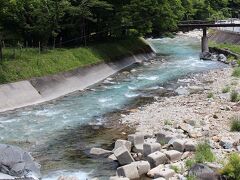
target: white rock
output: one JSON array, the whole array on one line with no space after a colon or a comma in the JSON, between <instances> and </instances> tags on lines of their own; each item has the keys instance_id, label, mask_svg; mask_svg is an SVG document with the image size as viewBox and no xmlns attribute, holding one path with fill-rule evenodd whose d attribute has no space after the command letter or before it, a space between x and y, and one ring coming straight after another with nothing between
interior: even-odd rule
<instances>
[{"instance_id":1,"label":"white rock","mask_svg":"<svg viewBox=\"0 0 240 180\"><path fill-rule=\"evenodd\" d=\"M135 164L130 164L117 168L117 175L119 176L126 177L130 179L138 179L140 178L137 167Z\"/></svg>"},{"instance_id":2,"label":"white rock","mask_svg":"<svg viewBox=\"0 0 240 180\"><path fill-rule=\"evenodd\" d=\"M158 174L159 171L162 171L160 170L164 168L164 165L160 165L150 170L147 174L148 177L153 178L154 178L154 179L159 177Z\"/></svg>"},{"instance_id":3,"label":"white rock","mask_svg":"<svg viewBox=\"0 0 240 180\"><path fill-rule=\"evenodd\" d=\"M168 160L165 154L159 151L157 151L147 156L147 159L151 166L151 168L153 168L161 164L165 164Z\"/></svg>"},{"instance_id":4,"label":"white rock","mask_svg":"<svg viewBox=\"0 0 240 180\"><path fill-rule=\"evenodd\" d=\"M156 179L157 178L163 178L168 179L174 176L175 173L174 170L168 168L164 168L160 165L161 166L158 166L150 170L147 174L148 177Z\"/></svg>"},{"instance_id":5,"label":"white rock","mask_svg":"<svg viewBox=\"0 0 240 180\"><path fill-rule=\"evenodd\" d=\"M157 151L160 151L161 149L161 145L158 143L144 143L143 146L143 152L144 156L148 156L148 155Z\"/></svg>"},{"instance_id":6,"label":"white rock","mask_svg":"<svg viewBox=\"0 0 240 180\"><path fill-rule=\"evenodd\" d=\"M124 146L129 150L127 151L131 152L132 144L130 141L124 140L119 139L119 141L118 139L115 143L115 146L113 150L114 151L118 148L122 146Z\"/></svg>"},{"instance_id":7,"label":"white rock","mask_svg":"<svg viewBox=\"0 0 240 180\"><path fill-rule=\"evenodd\" d=\"M11 180L9 179L15 179L15 177L11 176L6 174L0 173L0 180L9 180L7 179Z\"/></svg>"},{"instance_id":8,"label":"white rock","mask_svg":"<svg viewBox=\"0 0 240 180\"><path fill-rule=\"evenodd\" d=\"M196 149L196 143L195 143L191 140L187 140L187 142L185 144L185 151L195 151Z\"/></svg>"},{"instance_id":9,"label":"white rock","mask_svg":"<svg viewBox=\"0 0 240 180\"><path fill-rule=\"evenodd\" d=\"M167 157L171 162L175 162L181 160L182 153L178 152L180 151L173 150L169 150L171 151L166 151L165 153Z\"/></svg>"},{"instance_id":10,"label":"white rock","mask_svg":"<svg viewBox=\"0 0 240 180\"><path fill-rule=\"evenodd\" d=\"M179 135L175 133L165 132L167 131L162 131L156 134L157 138L157 142L161 144L161 145L168 144L171 139L179 137L177 136Z\"/></svg>"},{"instance_id":11,"label":"white rock","mask_svg":"<svg viewBox=\"0 0 240 180\"><path fill-rule=\"evenodd\" d=\"M130 134L132 135L128 135L128 141L130 141L131 142L133 146L140 145L142 145L144 142L144 135L142 134Z\"/></svg>"},{"instance_id":12,"label":"white rock","mask_svg":"<svg viewBox=\"0 0 240 180\"><path fill-rule=\"evenodd\" d=\"M109 156L108 159L113 161L117 161L117 159L115 155L113 154Z\"/></svg>"},{"instance_id":13,"label":"white rock","mask_svg":"<svg viewBox=\"0 0 240 180\"><path fill-rule=\"evenodd\" d=\"M100 157L107 157L112 154L112 152L107 150L105 150L101 148L91 148L90 153L90 155L92 155Z\"/></svg>"},{"instance_id":14,"label":"white rock","mask_svg":"<svg viewBox=\"0 0 240 180\"><path fill-rule=\"evenodd\" d=\"M164 177L162 178L168 179L174 176L175 172L174 170L165 168L163 169L161 169L158 173L159 177Z\"/></svg>"},{"instance_id":15,"label":"white rock","mask_svg":"<svg viewBox=\"0 0 240 180\"><path fill-rule=\"evenodd\" d=\"M143 144L138 144L140 145L135 145L132 149L133 152L138 153L142 153L143 155Z\"/></svg>"},{"instance_id":16,"label":"white rock","mask_svg":"<svg viewBox=\"0 0 240 180\"><path fill-rule=\"evenodd\" d=\"M114 151L114 155L115 155L120 165L124 165L129 164L132 162L134 162L134 160L127 148L124 146L122 146L120 147Z\"/></svg>"},{"instance_id":17,"label":"white rock","mask_svg":"<svg viewBox=\"0 0 240 180\"><path fill-rule=\"evenodd\" d=\"M130 179L126 177L113 176L108 179L110 180L130 180Z\"/></svg>"},{"instance_id":18,"label":"white rock","mask_svg":"<svg viewBox=\"0 0 240 180\"><path fill-rule=\"evenodd\" d=\"M150 165L148 161L138 161L136 162L130 163L137 166L139 176L141 176L148 173L150 170Z\"/></svg>"},{"instance_id":19,"label":"white rock","mask_svg":"<svg viewBox=\"0 0 240 180\"><path fill-rule=\"evenodd\" d=\"M186 140L184 139L178 139L174 140L172 144L173 144L173 149L179 151L180 152L184 152L185 148L185 146Z\"/></svg>"}]
</instances>

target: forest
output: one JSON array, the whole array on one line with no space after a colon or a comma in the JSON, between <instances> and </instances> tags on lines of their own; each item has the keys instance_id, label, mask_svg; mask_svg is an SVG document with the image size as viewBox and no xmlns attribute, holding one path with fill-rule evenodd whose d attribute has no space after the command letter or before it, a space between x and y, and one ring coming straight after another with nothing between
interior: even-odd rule
<instances>
[{"instance_id":1,"label":"forest","mask_svg":"<svg viewBox=\"0 0 240 180\"><path fill-rule=\"evenodd\" d=\"M240 12L240 0L0 0L0 39L6 43L15 43L20 42L22 46L38 46L40 41L42 47L47 46L57 46L84 45L90 41L94 41L112 38L123 38L127 36L135 36L160 35L166 32L176 31L178 22L184 20L215 20L232 17L238 17Z\"/></svg>"}]
</instances>

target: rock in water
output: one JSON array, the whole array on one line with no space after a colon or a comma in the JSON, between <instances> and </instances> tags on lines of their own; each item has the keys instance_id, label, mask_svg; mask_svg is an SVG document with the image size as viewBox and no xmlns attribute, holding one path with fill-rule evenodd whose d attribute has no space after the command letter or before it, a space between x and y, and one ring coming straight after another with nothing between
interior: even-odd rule
<instances>
[{"instance_id":1,"label":"rock in water","mask_svg":"<svg viewBox=\"0 0 240 180\"><path fill-rule=\"evenodd\" d=\"M205 60L213 60L213 57L211 53L209 52L204 52L200 54L200 59Z\"/></svg>"},{"instance_id":2,"label":"rock in water","mask_svg":"<svg viewBox=\"0 0 240 180\"><path fill-rule=\"evenodd\" d=\"M224 63L227 63L227 57L225 55L221 54L219 54L217 60Z\"/></svg>"},{"instance_id":3,"label":"rock in water","mask_svg":"<svg viewBox=\"0 0 240 180\"><path fill-rule=\"evenodd\" d=\"M10 145L0 144L0 172L6 174L13 176L20 177L31 177L36 179L40 179L41 178L40 169L40 165L34 161L33 157L27 152L23 150L18 147L12 146Z\"/></svg>"}]
</instances>

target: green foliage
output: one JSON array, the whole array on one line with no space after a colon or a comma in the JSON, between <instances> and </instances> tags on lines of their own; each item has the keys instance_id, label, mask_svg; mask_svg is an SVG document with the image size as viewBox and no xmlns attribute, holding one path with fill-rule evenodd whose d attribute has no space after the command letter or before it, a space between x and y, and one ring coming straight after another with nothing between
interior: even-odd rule
<instances>
[{"instance_id":1,"label":"green foliage","mask_svg":"<svg viewBox=\"0 0 240 180\"><path fill-rule=\"evenodd\" d=\"M198 179L194 176L187 176L187 180L196 180Z\"/></svg>"},{"instance_id":2,"label":"green foliage","mask_svg":"<svg viewBox=\"0 0 240 180\"><path fill-rule=\"evenodd\" d=\"M172 165L171 166L170 168L176 172L174 173L180 173L180 169L176 166Z\"/></svg>"},{"instance_id":3,"label":"green foliage","mask_svg":"<svg viewBox=\"0 0 240 180\"><path fill-rule=\"evenodd\" d=\"M240 97L239 93L235 90L234 89L231 93L231 102L236 102L240 101Z\"/></svg>"},{"instance_id":4,"label":"green foliage","mask_svg":"<svg viewBox=\"0 0 240 180\"><path fill-rule=\"evenodd\" d=\"M205 142L198 144L196 148L195 160L197 163L212 162L215 160L215 157L211 150L211 149L210 145L206 142Z\"/></svg>"},{"instance_id":5,"label":"green foliage","mask_svg":"<svg viewBox=\"0 0 240 180\"><path fill-rule=\"evenodd\" d=\"M207 98L213 98L214 96L215 95L211 92L209 93L208 94Z\"/></svg>"},{"instance_id":6,"label":"green foliage","mask_svg":"<svg viewBox=\"0 0 240 180\"><path fill-rule=\"evenodd\" d=\"M226 93L230 92L231 88L228 86L226 86L226 87L222 89L222 93Z\"/></svg>"},{"instance_id":7,"label":"green foliage","mask_svg":"<svg viewBox=\"0 0 240 180\"><path fill-rule=\"evenodd\" d=\"M164 120L164 125L172 125L173 124L171 120Z\"/></svg>"},{"instance_id":8,"label":"green foliage","mask_svg":"<svg viewBox=\"0 0 240 180\"><path fill-rule=\"evenodd\" d=\"M227 163L221 171L221 174L225 175L229 178L227 179L238 180L240 179L240 158L239 154L235 153L234 153L230 155L228 163Z\"/></svg>"},{"instance_id":9,"label":"green foliage","mask_svg":"<svg viewBox=\"0 0 240 180\"><path fill-rule=\"evenodd\" d=\"M232 75L235 77L240 77L240 67L236 67L236 69L235 67Z\"/></svg>"},{"instance_id":10,"label":"green foliage","mask_svg":"<svg viewBox=\"0 0 240 180\"><path fill-rule=\"evenodd\" d=\"M240 132L240 117L238 116L234 116L236 117L232 117L231 120L231 131L233 131Z\"/></svg>"},{"instance_id":11,"label":"green foliage","mask_svg":"<svg viewBox=\"0 0 240 180\"><path fill-rule=\"evenodd\" d=\"M0 84L10 82L26 79L34 77L43 76L73 69L79 67L86 66L121 57L137 50L145 48L146 44L142 40L138 39L130 39L117 42L96 44L88 47L65 49L58 49L50 50L46 52L39 53L38 49L31 48L15 51L15 59L13 56L13 49L4 49L5 59L1 62L0 67Z\"/></svg>"},{"instance_id":12,"label":"green foliage","mask_svg":"<svg viewBox=\"0 0 240 180\"><path fill-rule=\"evenodd\" d=\"M236 53L240 54L240 45L225 43L221 43L211 42L208 44L212 47L216 47L222 49L228 49L233 52Z\"/></svg>"},{"instance_id":13,"label":"green foliage","mask_svg":"<svg viewBox=\"0 0 240 180\"><path fill-rule=\"evenodd\" d=\"M195 159L187 159L185 163L185 164L188 169L192 167L196 162Z\"/></svg>"}]
</instances>

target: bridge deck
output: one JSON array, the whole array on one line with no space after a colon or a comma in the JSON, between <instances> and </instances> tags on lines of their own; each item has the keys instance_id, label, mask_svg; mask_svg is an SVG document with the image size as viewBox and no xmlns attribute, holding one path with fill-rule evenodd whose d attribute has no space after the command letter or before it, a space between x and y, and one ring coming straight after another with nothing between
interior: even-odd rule
<instances>
[{"instance_id":1,"label":"bridge deck","mask_svg":"<svg viewBox=\"0 0 240 180\"><path fill-rule=\"evenodd\" d=\"M215 27L240 27L240 26L239 22L238 24L231 23L227 24L210 24L207 23L203 24L179 24L178 27L183 27L196 28L200 28Z\"/></svg>"}]
</instances>

